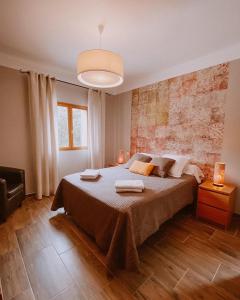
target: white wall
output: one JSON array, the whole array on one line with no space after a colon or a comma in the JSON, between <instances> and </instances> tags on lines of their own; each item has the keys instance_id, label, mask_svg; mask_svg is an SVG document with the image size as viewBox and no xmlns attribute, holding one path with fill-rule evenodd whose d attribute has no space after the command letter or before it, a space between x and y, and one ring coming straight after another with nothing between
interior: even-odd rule
<instances>
[{"instance_id":1,"label":"white wall","mask_svg":"<svg viewBox=\"0 0 240 300\"><path fill-rule=\"evenodd\" d=\"M88 167L88 150L72 150L68 151L59 151L59 180L66 175L73 173L78 172ZM87 96L88 90L83 88L60 82L56 82L57 99L58 101L87 106Z\"/></svg>"}]
</instances>

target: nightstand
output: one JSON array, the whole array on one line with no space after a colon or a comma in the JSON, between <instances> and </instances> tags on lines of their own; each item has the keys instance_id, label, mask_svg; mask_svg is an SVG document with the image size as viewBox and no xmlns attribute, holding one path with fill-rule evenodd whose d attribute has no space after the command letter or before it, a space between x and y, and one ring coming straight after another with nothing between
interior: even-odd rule
<instances>
[{"instance_id":1,"label":"nightstand","mask_svg":"<svg viewBox=\"0 0 240 300\"><path fill-rule=\"evenodd\" d=\"M222 187L214 186L212 181L206 181L199 185L198 194L197 213L197 217L206 219L218 224L223 225L226 229L230 224L233 211L234 210L235 194L236 187L230 184L226 184Z\"/></svg>"}]
</instances>

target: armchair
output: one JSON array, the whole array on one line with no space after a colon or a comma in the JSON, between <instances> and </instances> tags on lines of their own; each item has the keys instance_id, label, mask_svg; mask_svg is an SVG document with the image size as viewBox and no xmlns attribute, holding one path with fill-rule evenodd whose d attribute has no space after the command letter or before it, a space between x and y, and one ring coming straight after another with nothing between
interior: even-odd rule
<instances>
[{"instance_id":1,"label":"armchair","mask_svg":"<svg viewBox=\"0 0 240 300\"><path fill-rule=\"evenodd\" d=\"M13 168L0 166L0 222L4 222L7 218L17 207L21 206L22 201L25 197L25 174L24 170Z\"/></svg>"}]
</instances>

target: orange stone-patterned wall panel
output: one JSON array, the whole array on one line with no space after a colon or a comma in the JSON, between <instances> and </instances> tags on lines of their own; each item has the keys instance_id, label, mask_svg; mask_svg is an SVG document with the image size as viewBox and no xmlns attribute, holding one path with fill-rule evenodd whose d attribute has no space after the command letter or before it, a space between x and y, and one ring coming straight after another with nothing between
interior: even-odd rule
<instances>
[{"instance_id":1,"label":"orange stone-patterned wall panel","mask_svg":"<svg viewBox=\"0 0 240 300\"><path fill-rule=\"evenodd\" d=\"M163 154L164 153L172 153L190 155L192 162L199 165L207 178L212 177L214 163L220 160L223 140L226 95L228 87L229 69L229 64L226 63L188 74L180 76L138 89L132 91L132 97L131 143L131 153L142 152Z\"/></svg>"}]
</instances>

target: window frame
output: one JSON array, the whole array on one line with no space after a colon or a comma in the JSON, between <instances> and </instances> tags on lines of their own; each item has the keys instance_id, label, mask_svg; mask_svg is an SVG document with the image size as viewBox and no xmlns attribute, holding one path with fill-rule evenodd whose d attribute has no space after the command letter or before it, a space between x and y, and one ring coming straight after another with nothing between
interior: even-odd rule
<instances>
[{"instance_id":1,"label":"window frame","mask_svg":"<svg viewBox=\"0 0 240 300\"><path fill-rule=\"evenodd\" d=\"M68 119L68 130L69 146L65 147L58 147L60 151L80 150L87 150L88 148L88 146L83 146L77 147L73 145L73 128L72 109L74 108L84 110L86 110L87 112L87 118L88 120L88 108L87 106L74 104L60 101L58 101L57 104L57 106L67 107Z\"/></svg>"}]
</instances>

